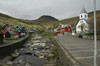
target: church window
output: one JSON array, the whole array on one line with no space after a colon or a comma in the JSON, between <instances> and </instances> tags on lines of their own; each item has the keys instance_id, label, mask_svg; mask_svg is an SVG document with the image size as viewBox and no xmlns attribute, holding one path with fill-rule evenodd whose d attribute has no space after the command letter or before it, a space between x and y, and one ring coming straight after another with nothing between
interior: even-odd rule
<instances>
[{"instance_id":1,"label":"church window","mask_svg":"<svg viewBox=\"0 0 100 66\"><path fill-rule=\"evenodd\" d=\"M82 14L81 17L82 19Z\"/></svg>"},{"instance_id":2,"label":"church window","mask_svg":"<svg viewBox=\"0 0 100 66\"><path fill-rule=\"evenodd\" d=\"M85 14L85 19L87 17Z\"/></svg>"}]
</instances>

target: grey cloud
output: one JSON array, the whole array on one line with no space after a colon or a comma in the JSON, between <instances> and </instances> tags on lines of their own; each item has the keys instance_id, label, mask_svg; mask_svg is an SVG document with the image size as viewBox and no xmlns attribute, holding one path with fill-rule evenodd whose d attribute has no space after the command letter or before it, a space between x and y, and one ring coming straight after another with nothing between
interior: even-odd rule
<instances>
[{"instance_id":1,"label":"grey cloud","mask_svg":"<svg viewBox=\"0 0 100 66\"><path fill-rule=\"evenodd\" d=\"M93 0L58 0L60 1L56 0L0 0L0 12L2 12L12 16L16 17L16 18L29 19L33 20L41 16L42 15L50 15L55 17L59 19L69 18L71 17L78 16L83 6L83 2L84 4L84 6L88 12L93 11ZM99 2L100 4L100 0L97 0L97 10L100 10L100 7L98 6L100 6Z\"/></svg>"}]
</instances>

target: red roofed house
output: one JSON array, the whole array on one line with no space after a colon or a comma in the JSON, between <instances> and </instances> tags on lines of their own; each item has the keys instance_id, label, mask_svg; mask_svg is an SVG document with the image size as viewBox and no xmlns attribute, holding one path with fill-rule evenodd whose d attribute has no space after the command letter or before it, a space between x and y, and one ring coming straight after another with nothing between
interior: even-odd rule
<instances>
[{"instance_id":1,"label":"red roofed house","mask_svg":"<svg viewBox=\"0 0 100 66\"><path fill-rule=\"evenodd\" d=\"M18 38L19 36L18 30L13 26L8 26L10 27L6 27L3 32L5 38Z\"/></svg>"},{"instance_id":2,"label":"red roofed house","mask_svg":"<svg viewBox=\"0 0 100 66\"><path fill-rule=\"evenodd\" d=\"M64 34L64 33L68 32L66 33L72 32L71 26L69 25L63 25L65 24L61 25L58 27L57 27L55 32L53 33L56 35L60 33Z\"/></svg>"}]
</instances>

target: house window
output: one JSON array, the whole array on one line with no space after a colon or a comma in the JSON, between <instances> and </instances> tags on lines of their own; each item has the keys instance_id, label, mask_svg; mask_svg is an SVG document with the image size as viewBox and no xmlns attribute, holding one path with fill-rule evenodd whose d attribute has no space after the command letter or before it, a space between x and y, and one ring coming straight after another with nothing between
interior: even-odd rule
<instances>
[{"instance_id":1,"label":"house window","mask_svg":"<svg viewBox=\"0 0 100 66\"><path fill-rule=\"evenodd\" d=\"M85 19L87 16L88 15L85 15Z\"/></svg>"},{"instance_id":2,"label":"house window","mask_svg":"<svg viewBox=\"0 0 100 66\"><path fill-rule=\"evenodd\" d=\"M81 17L82 18L83 18L82 14Z\"/></svg>"},{"instance_id":3,"label":"house window","mask_svg":"<svg viewBox=\"0 0 100 66\"><path fill-rule=\"evenodd\" d=\"M82 19L82 14L81 17Z\"/></svg>"}]
</instances>

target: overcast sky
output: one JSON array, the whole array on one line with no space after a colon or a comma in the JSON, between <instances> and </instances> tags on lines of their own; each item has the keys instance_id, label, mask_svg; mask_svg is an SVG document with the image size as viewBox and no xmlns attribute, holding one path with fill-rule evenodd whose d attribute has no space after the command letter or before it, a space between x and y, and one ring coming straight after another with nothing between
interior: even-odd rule
<instances>
[{"instance_id":1,"label":"overcast sky","mask_svg":"<svg viewBox=\"0 0 100 66\"><path fill-rule=\"evenodd\" d=\"M78 16L83 6L83 3L85 8L86 8L87 12L93 11L93 0L0 0L0 12L3 13L10 15L17 18L27 19L31 19L32 20L36 19L41 16L44 15L50 15L56 17L56 18L61 20L62 19L68 18L76 16ZM100 0L97 0L97 10L100 10Z\"/></svg>"}]
</instances>

